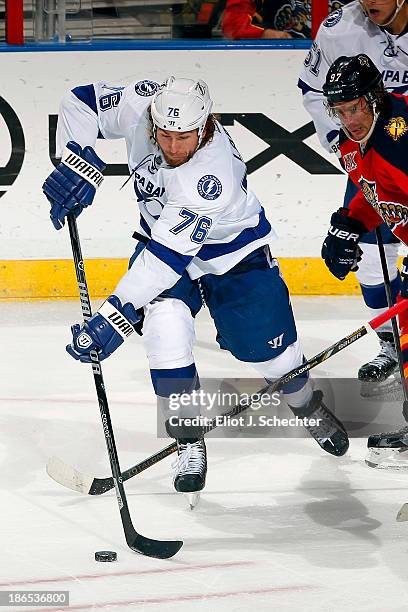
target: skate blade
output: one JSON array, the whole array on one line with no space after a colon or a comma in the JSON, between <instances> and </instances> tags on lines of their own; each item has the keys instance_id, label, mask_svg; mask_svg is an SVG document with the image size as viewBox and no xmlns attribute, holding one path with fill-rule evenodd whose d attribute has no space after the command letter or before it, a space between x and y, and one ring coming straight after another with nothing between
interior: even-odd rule
<instances>
[{"instance_id":1,"label":"skate blade","mask_svg":"<svg viewBox=\"0 0 408 612\"><path fill-rule=\"evenodd\" d=\"M404 503L397 514L396 519L397 522L403 522L408 521L408 503Z\"/></svg>"},{"instance_id":2,"label":"skate blade","mask_svg":"<svg viewBox=\"0 0 408 612\"><path fill-rule=\"evenodd\" d=\"M378 469L398 470L396 471L408 470L408 447L403 449L377 448L370 448L365 460L366 465L371 468Z\"/></svg>"},{"instance_id":3,"label":"skate blade","mask_svg":"<svg viewBox=\"0 0 408 612\"><path fill-rule=\"evenodd\" d=\"M200 492L191 492L189 493L185 493L185 495L189 504L189 506L190 510L194 510L194 508L198 505L200 498Z\"/></svg>"}]
</instances>

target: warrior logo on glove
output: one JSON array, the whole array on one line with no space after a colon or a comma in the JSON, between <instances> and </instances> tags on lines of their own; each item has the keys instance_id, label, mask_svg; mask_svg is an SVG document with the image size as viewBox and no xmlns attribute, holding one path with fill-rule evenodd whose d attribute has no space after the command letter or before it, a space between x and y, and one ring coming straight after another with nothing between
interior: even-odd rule
<instances>
[{"instance_id":1,"label":"warrior logo on glove","mask_svg":"<svg viewBox=\"0 0 408 612\"><path fill-rule=\"evenodd\" d=\"M92 340L90 336L87 333L83 332L78 336L77 341L78 346L82 349L86 349L87 348L92 344Z\"/></svg>"},{"instance_id":2,"label":"warrior logo on glove","mask_svg":"<svg viewBox=\"0 0 408 612\"><path fill-rule=\"evenodd\" d=\"M98 171L95 167L85 161L78 155L72 152L67 148L61 161L67 166L70 167L78 174L93 184L97 187L101 185L104 179L102 173Z\"/></svg>"},{"instance_id":3,"label":"warrior logo on glove","mask_svg":"<svg viewBox=\"0 0 408 612\"><path fill-rule=\"evenodd\" d=\"M58 230L64 226L67 215L71 213L78 217L84 208L92 204L97 189L101 185L103 178L104 163L90 146L82 148L75 141L68 142L61 161L52 173L48 176L43 185L43 190L51 205L50 217L54 227Z\"/></svg>"}]
</instances>

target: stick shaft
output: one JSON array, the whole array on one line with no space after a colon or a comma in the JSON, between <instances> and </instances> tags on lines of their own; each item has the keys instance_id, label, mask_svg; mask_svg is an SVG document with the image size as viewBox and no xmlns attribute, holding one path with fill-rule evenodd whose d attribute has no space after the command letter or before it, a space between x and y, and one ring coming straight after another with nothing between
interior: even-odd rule
<instances>
[{"instance_id":1,"label":"stick shaft","mask_svg":"<svg viewBox=\"0 0 408 612\"><path fill-rule=\"evenodd\" d=\"M91 354L93 375L99 406L105 439L107 447L112 474L114 484L122 522L126 536L131 525L131 520L126 497L123 485L119 461L113 431L100 361L96 351L92 351ZM68 224L73 256L79 291L81 307L84 321L87 321L92 315L90 299L87 284L82 253L76 221L75 215L68 215Z\"/></svg>"},{"instance_id":2,"label":"stick shaft","mask_svg":"<svg viewBox=\"0 0 408 612\"><path fill-rule=\"evenodd\" d=\"M169 558L175 555L184 543L180 541L164 541L147 538L136 531L131 519L123 482L114 436L99 358L96 351L91 351L92 368L95 386L97 394L104 434L111 468L113 484L114 485L126 542L133 551L155 558ZM85 321L91 317L91 304L85 275L84 266L76 221L75 215L68 215L68 224L78 285L83 316Z\"/></svg>"}]
</instances>

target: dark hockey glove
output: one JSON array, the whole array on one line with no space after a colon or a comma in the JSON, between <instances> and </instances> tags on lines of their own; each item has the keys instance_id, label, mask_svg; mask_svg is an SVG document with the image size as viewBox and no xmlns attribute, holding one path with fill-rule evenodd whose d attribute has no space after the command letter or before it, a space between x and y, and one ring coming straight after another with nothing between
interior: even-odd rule
<instances>
[{"instance_id":1,"label":"dark hockey glove","mask_svg":"<svg viewBox=\"0 0 408 612\"><path fill-rule=\"evenodd\" d=\"M322 247L321 255L332 274L342 281L350 271L355 271L359 268L357 264L361 259L361 250L358 245L361 235L367 231L363 224L359 221L349 216L349 209L341 208L332 214L330 227Z\"/></svg>"},{"instance_id":2,"label":"dark hockey glove","mask_svg":"<svg viewBox=\"0 0 408 612\"><path fill-rule=\"evenodd\" d=\"M84 208L92 204L97 189L103 181L102 173L106 166L104 162L98 157L92 147L87 146L83 149L75 142L71 141L67 143L61 162L47 178L43 185L43 191L51 205L50 217L54 227L58 230L64 226L66 216L72 212L77 217Z\"/></svg>"},{"instance_id":3,"label":"dark hockey glove","mask_svg":"<svg viewBox=\"0 0 408 612\"><path fill-rule=\"evenodd\" d=\"M122 306L121 302L117 296L111 295L102 305L98 312L93 315L90 319L81 325L77 324L73 325L71 329L73 339L71 344L66 346L67 352L75 359L88 363L92 361L90 354L92 351L96 351L101 361L108 357L135 331L135 327L141 318L132 304L128 303Z\"/></svg>"},{"instance_id":4,"label":"dark hockey glove","mask_svg":"<svg viewBox=\"0 0 408 612\"><path fill-rule=\"evenodd\" d=\"M400 273L401 279L401 283L400 294L402 298L408 298L408 256L405 256L403 259L402 265Z\"/></svg>"}]
</instances>

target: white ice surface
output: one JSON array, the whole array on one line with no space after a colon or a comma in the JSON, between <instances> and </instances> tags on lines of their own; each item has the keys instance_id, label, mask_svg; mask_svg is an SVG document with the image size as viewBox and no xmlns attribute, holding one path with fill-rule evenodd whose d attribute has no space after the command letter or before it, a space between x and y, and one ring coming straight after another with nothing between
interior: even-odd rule
<instances>
[{"instance_id":1,"label":"white ice surface","mask_svg":"<svg viewBox=\"0 0 408 612\"><path fill-rule=\"evenodd\" d=\"M172 560L162 561L135 555L125 545L114 492L98 497L83 496L63 488L47 477L44 468L48 457L55 454L81 471L100 476L110 476L109 466L90 369L71 360L64 351L71 323L80 319L77 302L0 304L1 364L0 404L1 408L0 465L1 553L0 590L70 590L71 610L236 612L263 611L329 612L398 611L407 609L408 579L408 524L394 521L398 509L408 498L408 474L371 470L364 465L365 439L351 439L350 452L340 460L325 454L312 439L216 439L208 441L209 463L207 486L194 513L186 509L185 499L172 491L170 457L125 484L135 528L148 537L184 540L184 547ZM156 438L156 409L141 341L133 339L104 364L103 369L122 469L134 464L169 443ZM359 298L294 298L294 306L306 355L313 355L356 328L367 318ZM198 317L196 358L201 376L252 376L252 371L215 347L213 325L206 315ZM314 371L321 375L354 376L359 365L376 353L376 339L370 336L359 341ZM94 550L117 550L118 562L109 564L95 563ZM59 610L58 606L30 608L18 606L3 610Z\"/></svg>"}]
</instances>

